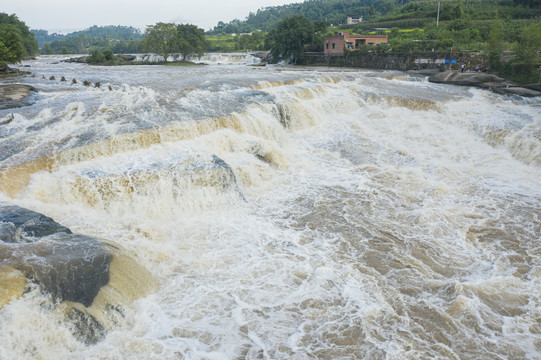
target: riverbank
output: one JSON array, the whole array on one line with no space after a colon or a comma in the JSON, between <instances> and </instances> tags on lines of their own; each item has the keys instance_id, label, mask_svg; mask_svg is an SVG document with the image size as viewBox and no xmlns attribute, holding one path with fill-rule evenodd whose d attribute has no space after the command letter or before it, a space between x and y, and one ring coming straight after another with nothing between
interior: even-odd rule
<instances>
[{"instance_id":1,"label":"riverbank","mask_svg":"<svg viewBox=\"0 0 541 360\"><path fill-rule=\"evenodd\" d=\"M428 76L430 82L464 86L470 86L488 89L500 94L518 95L525 97L541 97L541 86L538 84L520 85L512 81L484 71L487 67L484 57L477 54L468 53L458 54L441 53L403 54L386 53L382 54L360 54L346 52L345 56L326 56L320 53L310 54L305 59L305 65L312 66L346 67L368 69L393 70L404 71L408 73ZM464 65L465 72L461 73L460 66Z\"/></svg>"}]
</instances>

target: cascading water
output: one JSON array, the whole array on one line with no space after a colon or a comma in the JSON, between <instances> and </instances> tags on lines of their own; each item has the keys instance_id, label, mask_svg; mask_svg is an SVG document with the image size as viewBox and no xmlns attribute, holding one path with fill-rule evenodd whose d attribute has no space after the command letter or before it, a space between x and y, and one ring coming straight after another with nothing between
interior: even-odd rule
<instances>
[{"instance_id":1,"label":"cascading water","mask_svg":"<svg viewBox=\"0 0 541 360\"><path fill-rule=\"evenodd\" d=\"M187 56L187 60L197 63L203 64L216 65L220 64L253 65L261 63L261 59L248 53L225 54L217 53L210 53L208 54L204 54L200 56L194 55ZM164 57L156 54L145 54L141 55L136 55L136 61L144 61L154 63L156 63L164 61ZM172 54L166 59L169 61L179 61L183 60L183 56L180 54Z\"/></svg>"},{"instance_id":2,"label":"cascading water","mask_svg":"<svg viewBox=\"0 0 541 360\"><path fill-rule=\"evenodd\" d=\"M44 57L27 63L36 75L21 80L41 90L34 105L0 112L0 211L22 215L0 218L0 358L101 358L226 359L239 358L306 359L537 359L541 353L541 121L539 100L505 97L482 90L427 83L399 73L284 67L217 66L181 67L148 66L102 67L62 63ZM90 299L64 295L42 269L27 264L75 258L79 246L88 246L104 276ZM81 86L83 80L102 83L99 88ZM59 275L78 268L58 266ZM49 81L50 76L68 78L67 82Z\"/></svg>"}]
</instances>

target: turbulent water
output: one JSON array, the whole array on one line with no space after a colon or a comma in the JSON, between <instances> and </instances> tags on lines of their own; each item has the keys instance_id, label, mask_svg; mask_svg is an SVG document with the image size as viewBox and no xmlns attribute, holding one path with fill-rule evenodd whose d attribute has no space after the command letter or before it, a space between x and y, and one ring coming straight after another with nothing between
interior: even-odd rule
<instances>
[{"instance_id":1,"label":"turbulent water","mask_svg":"<svg viewBox=\"0 0 541 360\"><path fill-rule=\"evenodd\" d=\"M75 306L82 312L89 312L105 330L102 338L90 343L81 338L81 329L65 315L68 306L18 272L4 270L0 307L0 359L534 359L541 359L541 101L497 95L484 90L428 83L402 73L276 66L249 67L237 59L190 67L160 66L97 67L64 63L50 56L25 63L34 76L15 80L38 88L33 106L0 111L0 206L17 206L44 214L78 234L99 239L132 260L128 266L118 259L111 262L109 292L96 298L91 307ZM111 300L123 309L115 322L106 314L110 308Z\"/></svg>"}]
</instances>

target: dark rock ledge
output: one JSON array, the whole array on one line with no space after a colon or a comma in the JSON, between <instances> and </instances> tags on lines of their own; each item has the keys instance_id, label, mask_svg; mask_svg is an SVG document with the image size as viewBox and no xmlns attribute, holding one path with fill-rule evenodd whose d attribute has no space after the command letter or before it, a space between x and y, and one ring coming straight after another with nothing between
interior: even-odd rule
<instances>
[{"instance_id":1,"label":"dark rock ledge","mask_svg":"<svg viewBox=\"0 0 541 360\"><path fill-rule=\"evenodd\" d=\"M437 70L421 70L417 71L409 71L409 73L419 74L429 76L428 82L448 84L463 86L470 86L488 89L500 94L512 94L524 97L536 97L541 96L541 86L536 84L530 85L518 85L511 81L492 74L480 72L464 72L449 70L441 72Z\"/></svg>"}]
</instances>

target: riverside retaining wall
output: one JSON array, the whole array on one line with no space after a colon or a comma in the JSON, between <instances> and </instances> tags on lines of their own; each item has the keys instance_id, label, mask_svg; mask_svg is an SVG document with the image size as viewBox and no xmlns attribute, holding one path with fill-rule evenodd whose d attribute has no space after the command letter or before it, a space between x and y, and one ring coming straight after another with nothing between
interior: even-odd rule
<instances>
[{"instance_id":1,"label":"riverside retaining wall","mask_svg":"<svg viewBox=\"0 0 541 360\"><path fill-rule=\"evenodd\" d=\"M320 65L367 68L390 70L405 70L436 69L445 70L450 68L457 69L461 65L457 58L457 54L432 53L414 54L364 54L352 53L341 56L327 56L322 53L312 54L305 54L305 65ZM457 64L450 64L454 59ZM449 60L446 65L446 59Z\"/></svg>"}]
</instances>

